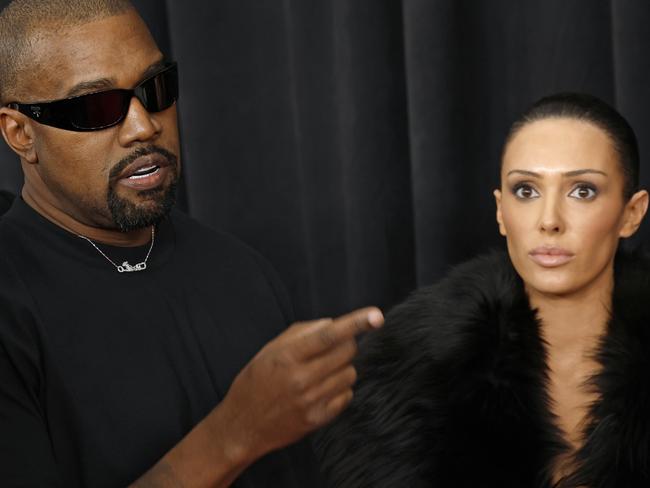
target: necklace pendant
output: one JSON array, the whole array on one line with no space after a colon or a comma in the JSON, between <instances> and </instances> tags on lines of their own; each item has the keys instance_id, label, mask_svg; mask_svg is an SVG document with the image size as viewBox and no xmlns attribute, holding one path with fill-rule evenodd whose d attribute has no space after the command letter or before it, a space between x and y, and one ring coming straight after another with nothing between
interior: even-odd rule
<instances>
[{"instance_id":1,"label":"necklace pendant","mask_svg":"<svg viewBox=\"0 0 650 488\"><path fill-rule=\"evenodd\" d=\"M134 265L133 266L128 263L128 261L124 261L121 266L117 266L117 269L119 273L131 272L136 272L145 270L147 267L146 262L141 262Z\"/></svg>"},{"instance_id":2,"label":"necklace pendant","mask_svg":"<svg viewBox=\"0 0 650 488\"><path fill-rule=\"evenodd\" d=\"M118 265L105 254L92 240L85 236L79 235L77 236L89 242L95 250L116 268L119 273L127 273L147 270L147 260L148 260L154 245L155 239L155 226L151 226L151 243L148 251L143 261L134 265L130 265L129 261L124 261L122 265Z\"/></svg>"}]
</instances>

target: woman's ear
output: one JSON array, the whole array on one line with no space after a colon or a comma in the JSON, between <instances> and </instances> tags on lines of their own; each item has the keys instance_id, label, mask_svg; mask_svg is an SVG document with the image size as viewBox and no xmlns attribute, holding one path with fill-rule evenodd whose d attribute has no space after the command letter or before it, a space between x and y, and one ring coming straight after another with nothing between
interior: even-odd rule
<instances>
[{"instance_id":1,"label":"woman's ear","mask_svg":"<svg viewBox=\"0 0 650 488\"><path fill-rule=\"evenodd\" d=\"M647 190L640 190L633 195L628 201L624 210L623 220L619 236L625 238L632 236L638 229L647 211L649 202L649 196Z\"/></svg>"},{"instance_id":2,"label":"woman's ear","mask_svg":"<svg viewBox=\"0 0 650 488\"><path fill-rule=\"evenodd\" d=\"M499 227L499 231L502 236L506 236L507 235L505 227L503 223L502 213L501 208L501 195L502 197L501 190L495 189L493 193L495 198L496 206L496 219Z\"/></svg>"},{"instance_id":3,"label":"woman's ear","mask_svg":"<svg viewBox=\"0 0 650 488\"><path fill-rule=\"evenodd\" d=\"M38 158L34 146L34 133L32 124L29 118L17 111L7 107L0 107L0 130L5 140L11 149L24 161L28 163L34 164L38 162Z\"/></svg>"}]
</instances>

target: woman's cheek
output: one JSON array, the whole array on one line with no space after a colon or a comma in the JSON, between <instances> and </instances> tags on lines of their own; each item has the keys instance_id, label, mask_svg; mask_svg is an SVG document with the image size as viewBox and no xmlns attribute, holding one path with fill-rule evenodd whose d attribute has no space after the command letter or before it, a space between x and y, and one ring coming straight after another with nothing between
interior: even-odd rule
<instances>
[{"instance_id":1,"label":"woman's cheek","mask_svg":"<svg viewBox=\"0 0 650 488\"><path fill-rule=\"evenodd\" d=\"M533 230L530 219L535 218L525 209L519 209L513 208L513 205L508 205L503 208L502 213L503 221L506 232L507 243L510 248L520 250L526 247L525 241L531 239Z\"/></svg>"}]
</instances>

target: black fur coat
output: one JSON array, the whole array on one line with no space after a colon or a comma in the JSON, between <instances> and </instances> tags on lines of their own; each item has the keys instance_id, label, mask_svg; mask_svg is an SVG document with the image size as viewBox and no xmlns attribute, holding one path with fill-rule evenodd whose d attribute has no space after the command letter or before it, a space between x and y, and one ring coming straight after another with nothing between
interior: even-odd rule
<instances>
[{"instance_id":1,"label":"black fur coat","mask_svg":"<svg viewBox=\"0 0 650 488\"><path fill-rule=\"evenodd\" d=\"M350 407L315 439L323 472L332 487L360 488L373 487L508 488L551 487L553 459L566 448L549 408L545 347L535 313L531 310L522 283L505 254L495 253L461 265L437 285L418 291L389 314L384 328L368 336L361 344L355 397ZM558 487L621 488L650 487L650 263L642 257L618 254L615 264L615 286L611 319L597 355L603 371L591 379L600 399L592 406L585 432L586 442L577 455L577 470Z\"/></svg>"}]
</instances>

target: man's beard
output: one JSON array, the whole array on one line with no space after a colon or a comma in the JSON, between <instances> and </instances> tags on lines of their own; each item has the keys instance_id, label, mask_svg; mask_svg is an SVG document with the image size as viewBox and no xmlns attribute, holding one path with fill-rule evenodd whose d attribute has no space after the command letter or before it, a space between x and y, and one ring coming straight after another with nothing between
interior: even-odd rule
<instances>
[{"instance_id":1,"label":"man's beard","mask_svg":"<svg viewBox=\"0 0 650 488\"><path fill-rule=\"evenodd\" d=\"M165 149L155 146L149 146L137 150L132 154L115 165L110 174L118 174L127 166L139 157L154 153L158 153L167 159L172 176L172 182L166 187L160 187L138 192L138 196L147 202L143 205L139 205L128 199L118 196L113 184L109 185L107 196L107 205L115 224L122 232L126 232L147 227L158 224L169 214L175 203L178 177L177 157Z\"/></svg>"}]
</instances>

